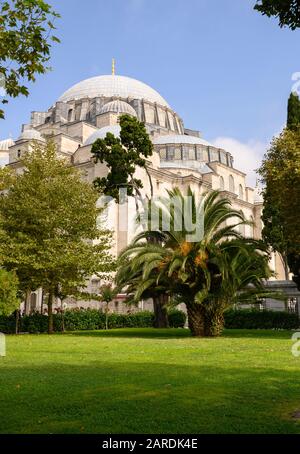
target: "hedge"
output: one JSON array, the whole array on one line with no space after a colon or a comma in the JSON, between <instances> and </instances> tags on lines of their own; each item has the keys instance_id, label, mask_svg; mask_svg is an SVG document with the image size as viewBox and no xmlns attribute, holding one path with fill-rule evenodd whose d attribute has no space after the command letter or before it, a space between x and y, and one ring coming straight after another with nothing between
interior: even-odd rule
<instances>
[{"instance_id":1,"label":"hedge","mask_svg":"<svg viewBox=\"0 0 300 454\"><path fill-rule=\"evenodd\" d=\"M264 311L243 309L239 310L232 310L232 309L225 312L225 328L232 329L286 329L290 330L300 328L300 323L299 316L295 313L290 313L282 311L274 311L268 310Z\"/></svg>"},{"instance_id":2,"label":"hedge","mask_svg":"<svg viewBox=\"0 0 300 454\"><path fill-rule=\"evenodd\" d=\"M92 330L105 329L105 314L99 310L91 309L85 310L68 310L63 314L59 313L53 315L54 331L58 332L62 331L63 325L66 331L86 330ZM154 313L145 311L131 314L119 314L113 313L108 316L108 326L110 329L115 328L140 328L153 327L154 317ZM20 317L19 332L40 333L46 333L48 328L48 316L37 313ZM181 311L171 310L168 315L170 327L178 328L184 326L186 319L186 315ZM15 333L15 318L12 314L11 316L0 316L0 331L7 334L11 333Z\"/></svg>"},{"instance_id":3,"label":"hedge","mask_svg":"<svg viewBox=\"0 0 300 454\"><path fill-rule=\"evenodd\" d=\"M300 323L298 315L293 313L272 311L244 310L234 310L232 309L225 312L225 328L234 329L299 329ZM96 330L105 328L105 314L95 309L89 309L85 310L68 310L63 314L54 314L54 330L58 332L62 331L63 322L65 331L88 330ZM113 313L109 315L108 322L108 328L132 328L130 327L142 328L153 327L154 317L154 313L145 311L131 314L119 314ZM48 316L36 313L34 314L21 317L19 329L20 332L39 333L43 333L47 332L48 324ZM168 313L170 327L184 327L186 320L186 314L178 310L173 310ZM0 332L7 333L15 333L15 318L12 314L11 316L0 316Z\"/></svg>"}]
</instances>

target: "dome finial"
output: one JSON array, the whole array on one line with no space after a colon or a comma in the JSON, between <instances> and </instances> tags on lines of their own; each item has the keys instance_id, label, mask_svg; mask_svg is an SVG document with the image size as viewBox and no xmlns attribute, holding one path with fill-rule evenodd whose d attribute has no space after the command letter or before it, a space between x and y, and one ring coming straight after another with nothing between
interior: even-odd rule
<instances>
[{"instance_id":1,"label":"dome finial","mask_svg":"<svg viewBox=\"0 0 300 454\"><path fill-rule=\"evenodd\" d=\"M116 59L112 58L112 75L115 75L115 60Z\"/></svg>"}]
</instances>

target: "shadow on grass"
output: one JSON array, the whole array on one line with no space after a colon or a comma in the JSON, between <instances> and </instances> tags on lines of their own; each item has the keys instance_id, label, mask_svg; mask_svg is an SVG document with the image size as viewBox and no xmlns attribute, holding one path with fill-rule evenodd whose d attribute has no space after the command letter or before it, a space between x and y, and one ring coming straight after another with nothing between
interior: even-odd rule
<instances>
[{"instance_id":1,"label":"shadow on grass","mask_svg":"<svg viewBox=\"0 0 300 454\"><path fill-rule=\"evenodd\" d=\"M120 329L78 331L59 333L57 334L82 336L122 338L140 338L159 339L192 338L201 340L201 338L192 337L189 329L175 328L164 329L144 328L118 328ZM255 329L251 330L243 329L225 329L223 332L221 337L230 338L242 338L279 339L290 339L294 331L280 330L259 330ZM217 339L215 338L205 338L208 339Z\"/></svg>"},{"instance_id":2,"label":"shadow on grass","mask_svg":"<svg viewBox=\"0 0 300 454\"><path fill-rule=\"evenodd\" d=\"M69 335L87 336L98 337L129 338L139 338L162 339L168 339L192 337L189 329L176 329L172 328L166 329L142 328L119 328L117 329L102 330L86 331L78 331L62 333L62 334Z\"/></svg>"},{"instance_id":3,"label":"shadow on grass","mask_svg":"<svg viewBox=\"0 0 300 454\"><path fill-rule=\"evenodd\" d=\"M300 409L298 384L299 378L298 371L273 367L258 368L248 363L246 368L224 364L215 366L206 364L200 359L198 364L170 364L151 362L133 362L126 360L121 363L101 359L101 351L91 363L73 364L67 363L69 355L66 351L66 362L56 360L51 363L19 367L4 365L1 369L2 384L0 388L1 402L0 433L175 433L300 433L300 426L291 414Z\"/></svg>"}]
</instances>

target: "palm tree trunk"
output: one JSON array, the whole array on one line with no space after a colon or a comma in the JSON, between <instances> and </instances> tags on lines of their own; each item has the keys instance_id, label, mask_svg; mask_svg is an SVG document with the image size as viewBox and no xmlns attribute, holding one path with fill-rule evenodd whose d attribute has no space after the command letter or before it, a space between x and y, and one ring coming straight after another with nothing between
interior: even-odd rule
<instances>
[{"instance_id":1,"label":"palm tree trunk","mask_svg":"<svg viewBox=\"0 0 300 454\"><path fill-rule=\"evenodd\" d=\"M167 328L169 327L167 310L166 306L168 297L166 296L168 295L160 295L158 296L153 298L154 316L154 327L157 328Z\"/></svg>"},{"instance_id":2,"label":"palm tree trunk","mask_svg":"<svg viewBox=\"0 0 300 454\"><path fill-rule=\"evenodd\" d=\"M187 304L186 305L187 309L188 321L188 325L191 332L192 336L200 337L204 337L205 335L205 329L204 318L203 309L201 305L194 303L189 303Z\"/></svg>"},{"instance_id":3,"label":"palm tree trunk","mask_svg":"<svg viewBox=\"0 0 300 454\"><path fill-rule=\"evenodd\" d=\"M217 310L215 311L209 311L209 312L205 314L204 321L204 336L207 337L217 337L221 335L224 328L224 315L223 311L219 311Z\"/></svg>"}]
</instances>

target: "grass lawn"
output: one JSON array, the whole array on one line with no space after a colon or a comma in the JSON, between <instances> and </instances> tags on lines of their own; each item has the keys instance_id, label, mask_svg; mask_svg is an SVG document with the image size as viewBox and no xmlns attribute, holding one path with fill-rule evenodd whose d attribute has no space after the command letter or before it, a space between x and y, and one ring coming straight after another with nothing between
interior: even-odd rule
<instances>
[{"instance_id":1,"label":"grass lawn","mask_svg":"<svg viewBox=\"0 0 300 454\"><path fill-rule=\"evenodd\" d=\"M7 356L0 359L0 433L219 433L300 433L300 359L291 355L291 332L228 330L219 339L195 339L190 337L188 330L123 329L108 331L79 332L66 334L7 336Z\"/></svg>"}]
</instances>

